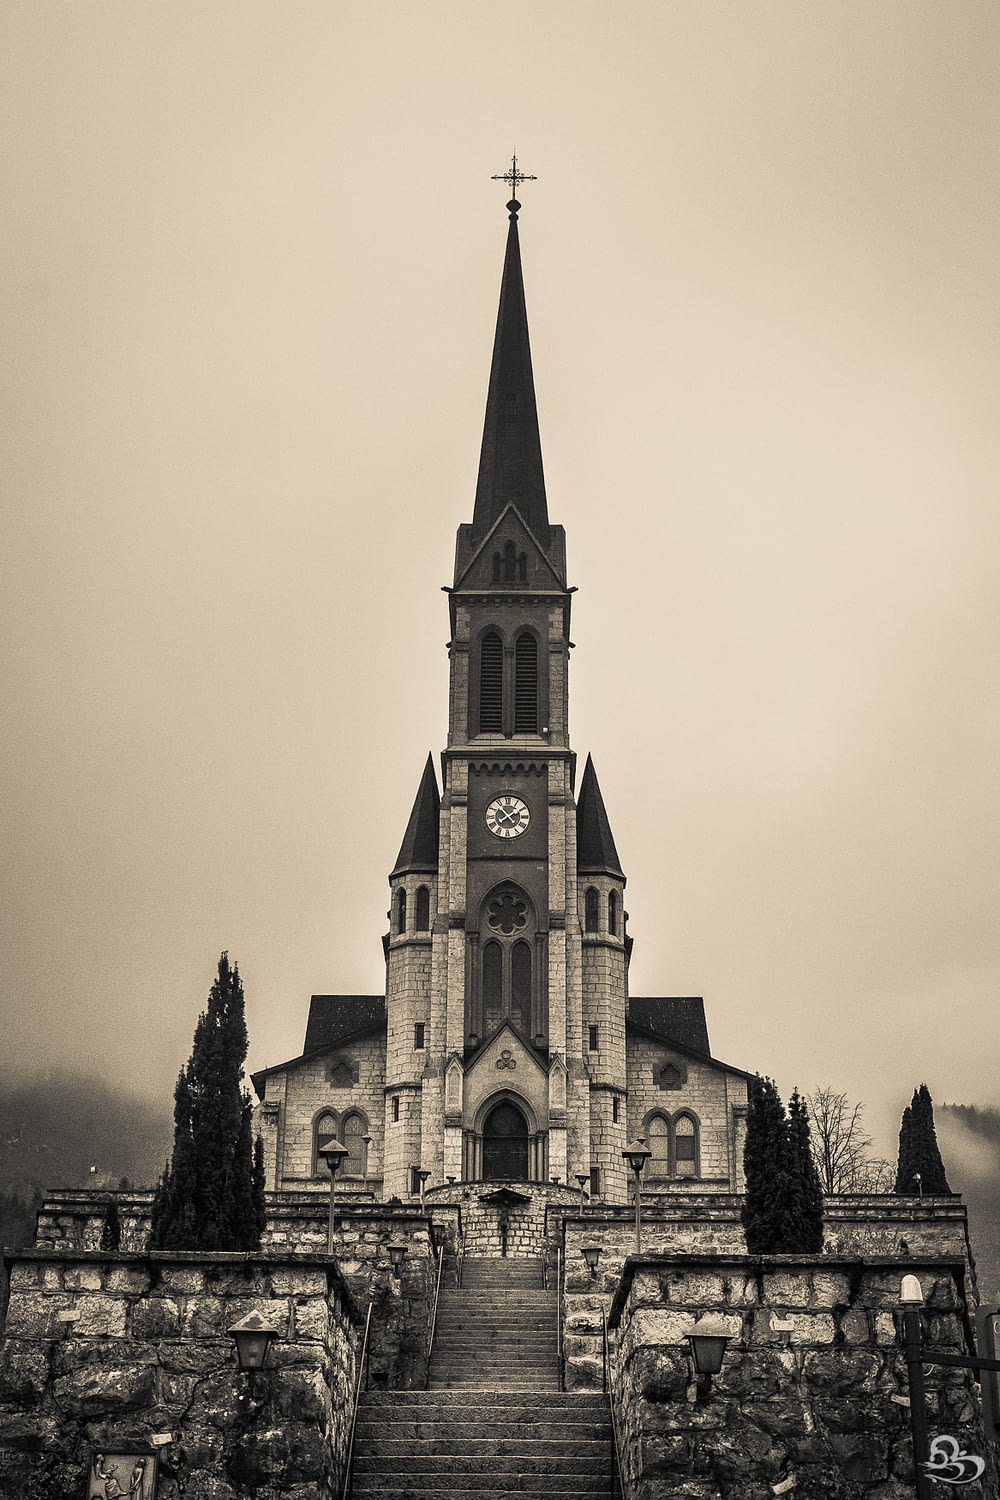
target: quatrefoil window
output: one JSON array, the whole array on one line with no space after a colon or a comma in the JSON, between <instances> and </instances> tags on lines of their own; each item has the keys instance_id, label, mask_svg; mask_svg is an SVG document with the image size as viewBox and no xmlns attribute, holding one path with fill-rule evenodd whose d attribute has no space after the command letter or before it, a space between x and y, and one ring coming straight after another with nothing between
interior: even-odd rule
<instances>
[{"instance_id":1,"label":"quatrefoil window","mask_svg":"<svg viewBox=\"0 0 1000 1500\"><path fill-rule=\"evenodd\" d=\"M527 906L525 901L520 899L511 892L506 891L490 901L487 911L487 922L492 929L508 935L524 926L527 918Z\"/></svg>"}]
</instances>

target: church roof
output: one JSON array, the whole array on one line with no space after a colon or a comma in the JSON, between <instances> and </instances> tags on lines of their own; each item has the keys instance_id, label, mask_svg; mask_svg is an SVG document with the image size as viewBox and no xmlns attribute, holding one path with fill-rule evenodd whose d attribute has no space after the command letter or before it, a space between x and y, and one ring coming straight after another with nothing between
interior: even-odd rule
<instances>
[{"instance_id":1,"label":"church roof","mask_svg":"<svg viewBox=\"0 0 1000 1500\"><path fill-rule=\"evenodd\" d=\"M513 502L543 549L549 546L549 527L518 234L517 200L508 202L509 224L488 393L472 530L475 538L484 537L508 503Z\"/></svg>"},{"instance_id":2,"label":"church roof","mask_svg":"<svg viewBox=\"0 0 1000 1500\"><path fill-rule=\"evenodd\" d=\"M438 866L438 847L440 800L432 755L429 753L397 859L390 877L407 872L425 872L436 873Z\"/></svg>"},{"instance_id":3,"label":"church roof","mask_svg":"<svg viewBox=\"0 0 1000 1500\"><path fill-rule=\"evenodd\" d=\"M675 1043L685 1049L706 1057L711 1057L703 997L641 997L630 996L628 1002L628 1021L662 1040Z\"/></svg>"},{"instance_id":4,"label":"church roof","mask_svg":"<svg viewBox=\"0 0 1000 1500\"><path fill-rule=\"evenodd\" d=\"M312 995L303 1050L304 1054L336 1045L359 1033L386 1024L386 1003L383 995Z\"/></svg>"},{"instance_id":5,"label":"church roof","mask_svg":"<svg viewBox=\"0 0 1000 1500\"><path fill-rule=\"evenodd\" d=\"M300 1065L314 1054L339 1045L357 1036L386 1025L386 1005L384 996L332 995L313 995L311 999L303 1052L299 1056L257 1071L251 1075L251 1082L259 1100L266 1099L267 1078Z\"/></svg>"},{"instance_id":6,"label":"church roof","mask_svg":"<svg viewBox=\"0 0 1000 1500\"><path fill-rule=\"evenodd\" d=\"M582 778L577 805L577 869L583 872L603 872L623 876L620 863L591 756L588 755Z\"/></svg>"}]
</instances>

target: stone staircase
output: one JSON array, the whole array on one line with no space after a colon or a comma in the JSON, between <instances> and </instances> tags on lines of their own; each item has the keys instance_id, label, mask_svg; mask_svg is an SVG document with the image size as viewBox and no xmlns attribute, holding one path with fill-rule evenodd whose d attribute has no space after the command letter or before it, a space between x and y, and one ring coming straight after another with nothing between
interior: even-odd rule
<instances>
[{"instance_id":1,"label":"stone staircase","mask_svg":"<svg viewBox=\"0 0 1000 1500\"><path fill-rule=\"evenodd\" d=\"M540 1261L466 1258L461 1288L442 1288L427 1391L371 1391L362 1397L354 1450L352 1496L357 1500L502 1500L521 1495L547 1496L559 1500L608 1500L612 1493L613 1440L606 1396L560 1393L555 1292L542 1288Z\"/></svg>"}]
</instances>

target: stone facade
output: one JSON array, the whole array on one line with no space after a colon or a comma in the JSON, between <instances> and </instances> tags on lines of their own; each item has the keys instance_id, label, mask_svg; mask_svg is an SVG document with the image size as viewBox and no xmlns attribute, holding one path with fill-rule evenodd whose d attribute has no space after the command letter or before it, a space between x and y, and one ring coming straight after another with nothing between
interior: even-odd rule
<instances>
[{"instance_id":1,"label":"stone facade","mask_svg":"<svg viewBox=\"0 0 1000 1500\"><path fill-rule=\"evenodd\" d=\"M566 1181L587 1173L593 1195L611 1203L627 1201L628 1180L621 1152L629 1138L651 1131L663 1191L738 1190L747 1075L711 1059L706 1030L664 999L647 1002L646 1025L632 1025L628 979L631 945L624 904L626 883L592 763L579 776L569 731L570 621L574 590L567 581L565 532L548 520L515 213L510 222L473 520L459 527L451 589L447 737L437 770L428 758L389 884L385 990L376 1027L351 1029L359 996L314 996L303 1056L256 1074L269 1189L278 1192L324 1185L316 1166L317 1133L331 1131L355 1146L345 1185L371 1187L382 1199L415 1199L421 1170L435 1187L449 1181ZM360 1120L370 1138L366 1172L358 1171ZM324 1025L313 1027L317 1001L326 1009Z\"/></svg>"},{"instance_id":2,"label":"stone facade","mask_svg":"<svg viewBox=\"0 0 1000 1500\"><path fill-rule=\"evenodd\" d=\"M610 1322L615 1335L612 1374L629 1500L770 1500L773 1495L881 1500L911 1500L914 1489L905 1368L899 1337L899 1286L902 1273L918 1274L925 1294L927 1339L936 1346L957 1353L971 1350L965 1261L825 1258L814 1262L791 1257L643 1256L631 1260L613 1301ZM977 1389L970 1371L927 1367L928 1406L932 1433L950 1433L968 1453L984 1453ZM732 1337L720 1374L700 1389L690 1370L685 1336L703 1312L719 1315ZM963 1486L963 1493L978 1498L997 1494L990 1478Z\"/></svg>"},{"instance_id":3,"label":"stone facade","mask_svg":"<svg viewBox=\"0 0 1000 1500\"><path fill-rule=\"evenodd\" d=\"M335 1265L309 1257L229 1254L66 1254L34 1249L11 1260L5 1338L0 1354L0 1495L81 1496L93 1452L137 1451L160 1454L160 1500L184 1494L229 1500L255 1485L294 1500L336 1495L343 1477L359 1335L358 1309ZM255 1309L280 1329L254 1394L237 1368L228 1326Z\"/></svg>"}]
</instances>

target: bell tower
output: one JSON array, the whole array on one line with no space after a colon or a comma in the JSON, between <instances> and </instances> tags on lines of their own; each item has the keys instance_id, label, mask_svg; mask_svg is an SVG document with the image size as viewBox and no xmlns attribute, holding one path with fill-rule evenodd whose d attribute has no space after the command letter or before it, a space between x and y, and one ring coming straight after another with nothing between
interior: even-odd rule
<instances>
[{"instance_id":1,"label":"bell tower","mask_svg":"<svg viewBox=\"0 0 1000 1500\"><path fill-rule=\"evenodd\" d=\"M588 979L578 872L574 757L567 732L571 589L566 584L565 531L549 522L530 351L518 231L519 202L512 197L473 518L458 530L454 582L448 591L451 627L449 721L439 802L432 764L425 771L394 873L387 956L386 1193L408 1193L413 1164L429 1169L433 1181L518 1176L541 1181L592 1170L591 1096L595 1087L609 1100L616 1085L624 1092L625 943L622 920L602 930L600 1001ZM618 868L601 872L601 897L606 907L611 885L625 886Z\"/></svg>"}]
</instances>

